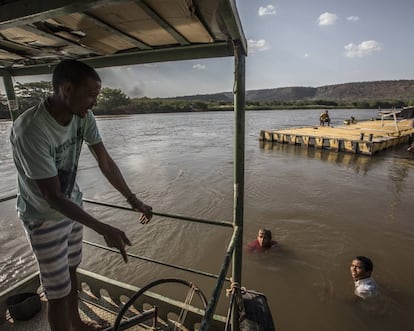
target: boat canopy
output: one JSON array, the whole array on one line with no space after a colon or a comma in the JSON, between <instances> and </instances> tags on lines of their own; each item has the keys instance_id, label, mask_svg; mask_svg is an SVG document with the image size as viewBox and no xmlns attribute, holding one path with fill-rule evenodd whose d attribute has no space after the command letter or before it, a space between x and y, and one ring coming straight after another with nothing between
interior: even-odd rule
<instances>
[{"instance_id":1,"label":"boat canopy","mask_svg":"<svg viewBox=\"0 0 414 331\"><path fill-rule=\"evenodd\" d=\"M108 0L49 0L43 1L21 0L0 0L0 74L7 72L12 76L47 74L52 72L55 64L61 60L68 58L81 60L96 68L158 62L229 56L233 56L235 44L240 44L242 53L247 54L247 45L234 0Z\"/></svg>"}]
</instances>

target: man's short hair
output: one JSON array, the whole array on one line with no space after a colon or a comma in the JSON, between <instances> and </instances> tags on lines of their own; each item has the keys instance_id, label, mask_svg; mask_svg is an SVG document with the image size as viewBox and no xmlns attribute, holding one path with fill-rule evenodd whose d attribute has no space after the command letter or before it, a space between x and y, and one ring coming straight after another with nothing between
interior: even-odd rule
<instances>
[{"instance_id":1,"label":"man's short hair","mask_svg":"<svg viewBox=\"0 0 414 331\"><path fill-rule=\"evenodd\" d=\"M53 88L54 92L57 92L60 86L66 81L75 84L81 84L86 81L87 78L91 78L97 81L101 81L99 76L95 69L84 63L76 60L71 59L67 59L60 62L55 68L53 72L52 81Z\"/></svg>"},{"instance_id":2,"label":"man's short hair","mask_svg":"<svg viewBox=\"0 0 414 331\"><path fill-rule=\"evenodd\" d=\"M363 265L365 270L368 271L372 272L373 270L373 264L370 258L363 256L358 256L354 258L362 263Z\"/></svg>"},{"instance_id":3,"label":"man's short hair","mask_svg":"<svg viewBox=\"0 0 414 331\"><path fill-rule=\"evenodd\" d=\"M265 238L266 237L271 239L272 238L272 234L271 230L262 228L260 229L259 229L258 233L262 232Z\"/></svg>"}]
</instances>

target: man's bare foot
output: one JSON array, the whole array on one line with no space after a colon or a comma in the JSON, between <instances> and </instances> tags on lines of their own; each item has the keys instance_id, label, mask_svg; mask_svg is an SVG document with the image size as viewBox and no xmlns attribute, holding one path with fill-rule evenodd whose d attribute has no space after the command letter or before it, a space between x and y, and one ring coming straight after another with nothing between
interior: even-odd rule
<instances>
[{"instance_id":1,"label":"man's bare foot","mask_svg":"<svg viewBox=\"0 0 414 331\"><path fill-rule=\"evenodd\" d=\"M96 321L88 320L90 321L82 321L81 324L73 325L71 331L98 331L103 330L111 326L111 325L108 321L102 320L98 322Z\"/></svg>"}]
</instances>

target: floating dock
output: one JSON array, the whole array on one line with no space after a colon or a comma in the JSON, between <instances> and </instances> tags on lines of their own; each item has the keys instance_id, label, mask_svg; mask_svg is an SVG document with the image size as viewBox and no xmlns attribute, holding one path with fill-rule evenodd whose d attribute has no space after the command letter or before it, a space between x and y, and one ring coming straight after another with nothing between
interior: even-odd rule
<instances>
[{"instance_id":1,"label":"floating dock","mask_svg":"<svg viewBox=\"0 0 414 331\"><path fill-rule=\"evenodd\" d=\"M337 152L346 152L358 154L372 155L380 151L402 144L408 144L411 138L414 134L414 119L392 120L383 120L364 121L349 125L335 126L321 126L303 127L275 130L261 130L259 139L263 141L286 144L300 145L308 148L327 149Z\"/></svg>"}]
</instances>

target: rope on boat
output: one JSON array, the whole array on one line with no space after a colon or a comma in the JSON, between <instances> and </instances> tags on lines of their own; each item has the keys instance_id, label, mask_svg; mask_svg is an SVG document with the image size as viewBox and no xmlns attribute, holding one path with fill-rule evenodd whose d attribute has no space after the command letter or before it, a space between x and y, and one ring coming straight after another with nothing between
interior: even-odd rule
<instances>
[{"instance_id":1,"label":"rope on boat","mask_svg":"<svg viewBox=\"0 0 414 331\"><path fill-rule=\"evenodd\" d=\"M124 315L129 308L139 297L150 289L158 285L168 283L176 283L181 284L187 286L191 289L193 293L191 297L196 293L201 301L204 311L207 307L207 300L205 296L201 290L192 283L185 280L173 278L166 278L162 279L156 280L148 284L135 293L125 304L121 309L117 316L113 327L113 331L118 331L120 326L121 321ZM178 328L178 320L176 326Z\"/></svg>"},{"instance_id":2,"label":"rope on boat","mask_svg":"<svg viewBox=\"0 0 414 331\"><path fill-rule=\"evenodd\" d=\"M230 303L226 318L226 323L224 331L228 331L231 330L230 321L235 313L236 314L236 318L239 322L239 329L243 331L250 330L260 330L275 331L275 329L272 314L267 302L266 296L262 293L252 290L248 290L244 287L240 287L238 283L232 282L230 289L226 290L226 295L230 297ZM236 305L236 309L233 309L234 305Z\"/></svg>"},{"instance_id":3,"label":"rope on boat","mask_svg":"<svg viewBox=\"0 0 414 331\"><path fill-rule=\"evenodd\" d=\"M212 294L211 299L208 305L204 316L201 322L201 325L199 329L200 331L208 330L208 325L212 319L216 308L217 302L223 286L224 280L228 270L231 260L232 256L237 240L237 239L242 232L242 230L239 226L235 226L233 234L227 249L224 261L221 267L219 275L217 279L215 287Z\"/></svg>"},{"instance_id":4,"label":"rope on boat","mask_svg":"<svg viewBox=\"0 0 414 331\"><path fill-rule=\"evenodd\" d=\"M231 322L230 324L234 303L238 298L240 301L240 287L238 283L236 282L232 282L230 288L231 289L226 289L226 297L230 297L229 302L229 307L227 311L226 322L224 331L230 331L231 329Z\"/></svg>"},{"instance_id":5,"label":"rope on boat","mask_svg":"<svg viewBox=\"0 0 414 331\"><path fill-rule=\"evenodd\" d=\"M182 310L181 308L180 314L178 318L177 323L174 327L174 331L179 330L178 325L185 325L185 321L187 316L188 310L183 308ZM196 292L196 288L193 284L187 293L184 304L188 307L191 303L194 296L195 290Z\"/></svg>"}]
</instances>

